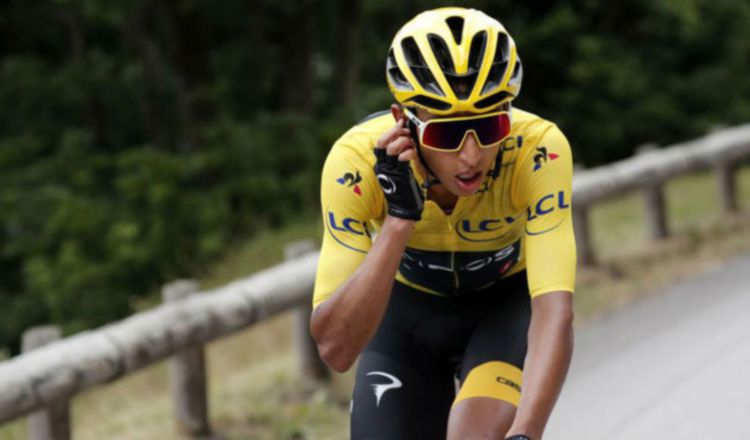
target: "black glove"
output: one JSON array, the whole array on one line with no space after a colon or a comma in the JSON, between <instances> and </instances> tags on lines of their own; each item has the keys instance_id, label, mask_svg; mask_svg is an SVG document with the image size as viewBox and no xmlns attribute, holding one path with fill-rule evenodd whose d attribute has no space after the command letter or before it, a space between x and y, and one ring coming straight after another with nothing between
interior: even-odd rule
<instances>
[{"instance_id":1,"label":"black glove","mask_svg":"<svg viewBox=\"0 0 750 440\"><path fill-rule=\"evenodd\" d=\"M374 152L377 160L374 168L376 176L386 198L388 206L388 212L391 216L411 220L420 220L424 202L424 197L416 181L408 162L399 161L397 156L388 155L384 148L375 148Z\"/></svg>"},{"instance_id":2,"label":"black glove","mask_svg":"<svg viewBox=\"0 0 750 440\"><path fill-rule=\"evenodd\" d=\"M528 436L524 435L516 434L518 435L513 435L509 437L506 438L506 440L531 440Z\"/></svg>"}]
</instances>

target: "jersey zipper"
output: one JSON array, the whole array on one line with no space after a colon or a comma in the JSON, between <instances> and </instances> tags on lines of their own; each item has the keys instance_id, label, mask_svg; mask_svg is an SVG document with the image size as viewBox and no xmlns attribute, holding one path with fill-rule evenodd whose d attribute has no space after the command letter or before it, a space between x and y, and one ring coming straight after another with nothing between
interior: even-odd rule
<instances>
[{"instance_id":1,"label":"jersey zipper","mask_svg":"<svg viewBox=\"0 0 750 440\"><path fill-rule=\"evenodd\" d=\"M451 233L455 233L453 226L453 222L460 217L460 213L462 208L463 199L459 198L451 213L445 216L448 223L448 228ZM455 252L451 252L451 267L453 275L454 281L454 287L456 292L458 292L460 288L460 280L458 272L455 261Z\"/></svg>"},{"instance_id":2,"label":"jersey zipper","mask_svg":"<svg viewBox=\"0 0 750 440\"><path fill-rule=\"evenodd\" d=\"M454 277L455 288L456 292L458 292L460 287L460 284L458 272L455 266L455 252L451 252L451 267Z\"/></svg>"}]
</instances>

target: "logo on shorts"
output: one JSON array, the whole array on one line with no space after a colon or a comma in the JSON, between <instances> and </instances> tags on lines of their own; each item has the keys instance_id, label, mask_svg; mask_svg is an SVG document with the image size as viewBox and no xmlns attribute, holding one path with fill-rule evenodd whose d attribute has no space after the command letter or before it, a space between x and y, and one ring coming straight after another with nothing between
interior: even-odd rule
<instances>
[{"instance_id":1,"label":"logo on shorts","mask_svg":"<svg viewBox=\"0 0 750 440\"><path fill-rule=\"evenodd\" d=\"M353 186L353 190L357 195L361 195L361 190L358 184L363 180L358 170L355 175L349 172L345 173L343 177L337 179L337 182L342 185L346 185L347 187L352 188Z\"/></svg>"},{"instance_id":2,"label":"logo on shorts","mask_svg":"<svg viewBox=\"0 0 750 440\"><path fill-rule=\"evenodd\" d=\"M552 161L556 160L559 156L553 153L548 153L547 148L543 146L541 147L536 147L537 153L534 155L533 160L535 164L533 170L536 171L540 169L548 160L552 160Z\"/></svg>"},{"instance_id":3,"label":"logo on shorts","mask_svg":"<svg viewBox=\"0 0 750 440\"><path fill-rule=\"evenodd\" d=\"M388 195L395 193L397 187L394 181L388 176L384 174L378 174L377 177L380 184L384 193Z\"/></svg>"},{"instance_id":4,"label":"logo on shorts","mask_svg":"<svg viewBox=\"0 0 750 440\"><path fill-rule=\"evenodd\" d=\"M393 389L397 389L402 387L402 383L399 379L392 375L384 372L375 371L367 373L367 376L381 376L390 381L389 383L377 384L373 384L373 389L376 399L376 407L379 407L380 400L386 391Z\"/></svg>"},{"instance_id":5,"label":"logo on shorts","mask_svg":"<svg viewBox=\"0 0 750 440\"><path fill-rule=\"evenodd\" d=\"M515 382L503 377L499 376L496 379L497 382L512 388L520 393L521 391L521 387Z\"/></svg>"}]
</instances>

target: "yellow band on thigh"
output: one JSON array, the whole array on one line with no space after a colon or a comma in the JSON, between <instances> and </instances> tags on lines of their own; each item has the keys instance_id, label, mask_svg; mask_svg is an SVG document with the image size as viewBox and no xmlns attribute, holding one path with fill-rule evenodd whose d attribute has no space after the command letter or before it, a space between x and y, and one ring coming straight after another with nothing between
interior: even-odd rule
<instances>
[{"instance_id":1,"label":"yellow band on thigh","mask_svg":"<svg viewBox=\"0 0 750 440\"><path fill-rule=\"evenodd\" d=\"M484 363L472 369L467 376L462 385L454 401L453 405L465 399L475 397L488 397L506 401L517 407L519 403L521 395L522 375L522 370L513 365L503 362L493 361Z\"/></svg>"}]
</instances>

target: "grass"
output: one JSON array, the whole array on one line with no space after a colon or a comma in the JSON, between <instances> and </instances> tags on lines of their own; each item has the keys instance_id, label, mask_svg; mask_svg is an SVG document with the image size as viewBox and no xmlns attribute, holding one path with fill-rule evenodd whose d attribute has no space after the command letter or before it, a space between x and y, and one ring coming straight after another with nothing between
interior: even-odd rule
<instances>
[{"instance_id":1,"label":"grass","mask_svg":"<svg viewBox=\"0 0 750 440\"><path fill-rule=\"evenodd\" d=\"M750 214L727 216L719 210L711 174L700 174L675 180L666 187L670 227L675 233L671 238L657 242L648 239L642 200L637 193L599 205L591 211L592 239L601 264L593 268L579 270L576 297L578 325L644 295L657 292L675 281L705 272L738 253L750 251ZM299 380L295 367L292 339L293 317L286 313L237 334L218 340L207 346L211 424L223 439L344 439L348 437L348 398L353 375L336 375L331 386L321 387ZM73 428L75 439L176 439L169 394L169 365L162 363L76 396L73 406ZM239 244L215 265L205 270L201 277L203 287L213 287L244 276L282 260L284 244L301 239L319 240L321 225L319 220L308 220ZM750 166L738 173L740 206L746 211L750 208ZM0 440L25 439L25 423L21 420L0 427Z\"/></svg>"},{"instance_id":2,"label":"grass","mask_svg":"<svg viewBox=\"0 0 750 440\"><path fill-rule=\"evenodd\" d=\"M637 252L649 244L645 207L645 202L638 192L595 206L591 213L592 233L593 244L599 256L605 258ZM713 176L708 172L684 177L670 181L665 188L665 198L667 202L667 219L671 231L678 235L695 233L720 221L726 217L721 210ZM744 167L738 174L738 198L741 202L741 208L748 208L750 204L750 168Z\"/></svg>"},{"instance_id":3,"label":"grass","mask_svg":"<svg viewBox=\"0 0 750 440\"><path fill-rule=\"evenodd\" d=\"M284 248L287 244L303 240L312 240L318 248L323 228L320 217L291 224L282 229L260 235L250 241L240 243L212 267L208 268L201 278L202 285L207 288L219 286L248 275L274 264L280 262L284 259Z\"/></svg>"},{"instance_id":4,"label":"grass","mask_svg":"<svg viewBox=\"0 0 750 440\"><path fill-rule=\"evenodd\" d=\"M731 256L750 251L750 167L745 166L737 174L739 213L730 216L722 211L713 175L703 173L672 180L665 188L668 224L672 234L669 238L656 241L649 239L645 216L645 202L637 192L597 206L591 211L592 239L600 264L594 267L579 269L576 296L576 312L582 322L602 313L619 307L640 296L657 292L675 281L696 276L718 266Z\"/></svg>"}]
</instances>

